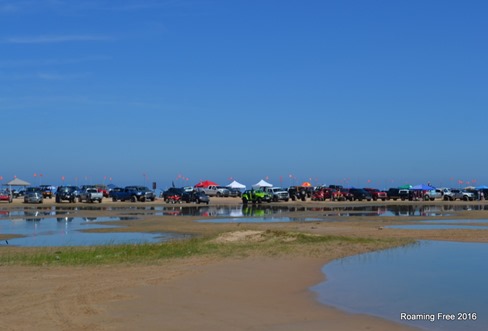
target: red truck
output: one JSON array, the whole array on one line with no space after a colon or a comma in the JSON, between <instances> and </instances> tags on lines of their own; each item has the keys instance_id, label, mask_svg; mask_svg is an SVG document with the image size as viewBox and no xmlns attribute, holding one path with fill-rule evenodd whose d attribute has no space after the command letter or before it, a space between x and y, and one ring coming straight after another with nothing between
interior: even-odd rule
<instances>
[{"instance_id":1,"label":"red truck","mask_svg":"<svg viewBox=\"0 0 488 331\"><path fill-rule=\"evenodd\" d=\"M367 191L372 195L372 199L375 201L379 200L386 201L388 198L387 193L374 188L365 188L366 192Z\"/></svg>"}]
</instances>

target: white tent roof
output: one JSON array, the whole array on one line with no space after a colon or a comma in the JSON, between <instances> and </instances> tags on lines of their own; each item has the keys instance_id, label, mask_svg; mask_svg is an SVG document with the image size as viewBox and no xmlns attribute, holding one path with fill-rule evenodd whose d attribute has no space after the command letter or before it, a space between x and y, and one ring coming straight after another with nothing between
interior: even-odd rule
<instances>
[{"instance_id":1,"label":"white tent roof","mask_svg":"<svg viewBox=\"0 0 488 331\"><path fill-rule=\"evenodd\" d=\"M25 181L18 178L15 178L15 179L7 183L7 185L14 186L28 186L32 185L30 183Z\"/></svg>"},{"instance_id":2,"label":"white tent roof","mask_svg":"<svg viewBox=\"0 0 488 331\"><path fill-rule=\"evenodd\" d=\"M233 182L228 185L227 186L227 187L239 189L245 189L246 187L246 186L234 180Z\"/></svg>"},{"instance_id":3,"label":"white tent roof","mask_svg":"<svg viewBox=\"0 0 488 331\"><path fill-rule=\"evenodd\" d=\"M253 185L254 188L269 187L273 187L273 185L263 180L260 180L259 182Z\"/></svg>"}]
</instances>

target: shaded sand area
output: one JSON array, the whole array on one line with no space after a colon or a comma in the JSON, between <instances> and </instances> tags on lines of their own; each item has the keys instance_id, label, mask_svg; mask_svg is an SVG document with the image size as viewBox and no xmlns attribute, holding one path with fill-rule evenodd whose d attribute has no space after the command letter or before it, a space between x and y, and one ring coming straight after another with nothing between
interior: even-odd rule
<instances>
[{"instance_id":1,"label":"shaded sand area","mask_svg":"<svg viewBox=\"0 0 488 331\"><path fill-rule=\"evenodd\" d=\"M335 246L312 253L300 251L275 255L261 254L221 257L203 256L157 261L153 263L69 266L40 266L0 265L0 330L246 330L413 330L413 328L365 315L347 313L317 303L309 287L321 282L324 277L320 270L323 265L334 259L371 250L372 246L357 244ZM306 222L267 224L215 224L194 222L201 217L144 215L138 219L118 222L127 226L119 231L178 232L209 236L224 233L216 239L216 243L233 244L245 241L258 241L264 231L288 231L367 238L405 238L488 242L484 231L456 230L411 231L384 228L386 225L412 222L406 219L370 217L366 218L356 217L325 222ZM111 216L124 213L122 209L78 211L78 215ZM450 213L447 218L488 218L487 211ZM0 251L1 256L14 255L25 250L1 244ZM322 217L321 212L305 211L302 217ZM311 206L312 202L300 203Z\"/></svg>"}]
</instances>

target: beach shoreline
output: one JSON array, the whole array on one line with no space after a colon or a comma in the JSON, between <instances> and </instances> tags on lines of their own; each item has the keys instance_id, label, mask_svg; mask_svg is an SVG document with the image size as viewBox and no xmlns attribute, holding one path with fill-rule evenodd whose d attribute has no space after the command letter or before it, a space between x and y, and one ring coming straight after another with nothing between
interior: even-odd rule
<instances>
[{"instance_id":1,"label":"beach shoreline","mask_svg":"<svg viewBox=\"0 0 488 331\"><path fill-rule=\"evenodd\" d=\"M243 258L219 258L197 257L159 262L153 265L114 265L59 267L49 266L1 266L2 300L0 304L0 328L7 330L88 330L131 330L135 329L156 330L340 330L416 330L409 326L366 315L348 313L319 303L309 288L324 280L321 268L329 262L345 254L331 252L330 256L282 256L278 257L254 256ZM248 230L281 229L289 231L377 238L401 237L419 239L473 241L487 240L477 231L433 231L423 232L385 229L380 227L386 223L406 221L375 218L342 220L338 222L305 222L289 224L204 224L195 222L195 217L173 216L141 216L141 220L132 223L127 231L166 231L175 229L208 235L213 233ZM488 218L485 210L468 214L460 212L461 217ZM113 215L112 211L89 211L90 214ZM4 245L0 248L2 255L10 248ZM19 204L15 203L7 208L18 208ZM120 224L130 224L130 220Z\"/></svg>"}]
</instances>

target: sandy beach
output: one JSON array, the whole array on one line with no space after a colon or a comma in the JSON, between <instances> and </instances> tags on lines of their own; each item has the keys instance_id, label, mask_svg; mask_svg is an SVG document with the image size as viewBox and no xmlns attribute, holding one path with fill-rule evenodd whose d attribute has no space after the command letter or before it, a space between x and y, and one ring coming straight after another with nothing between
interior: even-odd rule
<instances>
[{"instance_id":1,"label":"sandy beach","mask_svg":"<svg viewBox=\"0 0 488 331\"><path fill-rule=\"evenodd\" d=\"M42 266L1 266L0 330L249 330L414 330L409 327L366 315L350 314L319 304L309 288L325 279L320 269L326 263L340 257L360 253L360 248L328 251L318 256L302 256L298 255L273 257L254 256L239 258L195 258L167 260L150 265L113 265L64 267ZM377 238L399 237L421 239L488 242L483 231L457 230L429 231L411 231L384 229L385 224L400 224L406 220L393 217L353 217L334 222L309 222L266 224L215 224L194 222L197 217L177 216L159 217L148 215L135 222L129 220L120 222L127 226L121 231L178 232L209 235L222 232L261 231L268 229L280 229L322 234L331 234ZM445 218L488 218L488 212L474 210L451 213ZM122 210L102 210L78 211L77 214L114 215ZM0 245L0 254L11 254L22 249ZM215 204L239 204L236 199L224 199L211 202ZM303 216L323 216L321 211L315 212L310 208L303 211ZM298 206L324 206L324 203L302 202ZM22 207L21 203L0 206L11 209ZM140 206L165 205L158 201ZM116 203L106 201L102 205L112 206ZM53 203L47 201L43 209Z\"/></svg>"}]
</instances>

